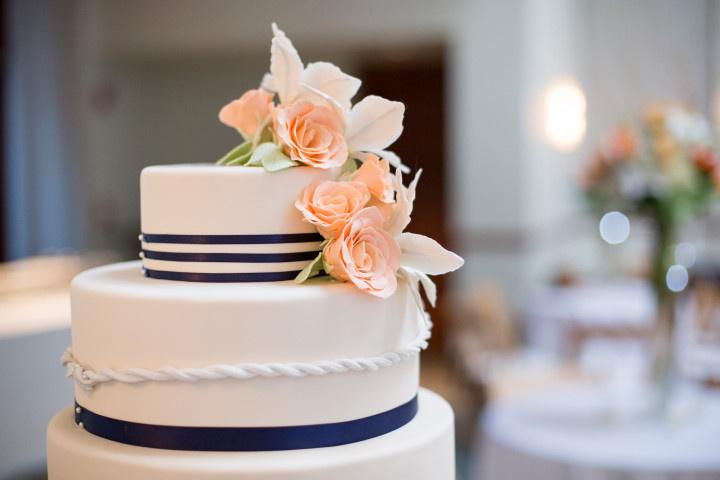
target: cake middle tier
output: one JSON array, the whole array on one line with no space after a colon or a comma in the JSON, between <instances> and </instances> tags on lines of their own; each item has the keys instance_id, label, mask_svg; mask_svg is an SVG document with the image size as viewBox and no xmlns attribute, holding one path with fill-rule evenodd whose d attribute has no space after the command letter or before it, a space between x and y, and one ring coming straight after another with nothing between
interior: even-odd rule
<instances>
[{"instance_id":1,"label":"cake middle tier","mask_svg":"<svg viewBox=\"0 0 720 480\"><path fill-rule=\"evenodd\" d=\"M317 279L301 285L290 282L227 284L208 284L156 280L143 277L139 261L101 267L80 274L72 283L72 349L76 362L92 371L133 369L202 368L218 365L259 364L310 364L314 362L377 357L410 346L422 331L422 317L404 283L388 300L372 297L349 284ZM146 381L135 384L112 380L88 388L78 384L75 391L78 404L94 413L119 420L156 425L183 426L276 426L322 424L355 420L388 411L411 400L418 390L418 355L412 355L391 365L339 373L263 376L244 379Z\"/></svg>"}]
</instances>

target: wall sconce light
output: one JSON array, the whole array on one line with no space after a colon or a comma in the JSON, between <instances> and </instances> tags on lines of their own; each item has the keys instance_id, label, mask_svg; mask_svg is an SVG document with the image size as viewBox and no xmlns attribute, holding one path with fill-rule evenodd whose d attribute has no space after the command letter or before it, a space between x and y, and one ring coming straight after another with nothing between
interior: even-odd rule
<instances>
[{"instance_id":1,"label":"wall sconce light","mask_svg":"<svg viewBox=\"0 0 720 480\"><path fill-rule=\"evenodd\" d=\"M581 143L585 136L587 124L586 115L586 100L584 92L578 82L572 79L564 79L555 82L548 86L544 95L544 133L549 144L555 149L562 152L568 152L573 150Z\"/></svg>"}]
</instances>

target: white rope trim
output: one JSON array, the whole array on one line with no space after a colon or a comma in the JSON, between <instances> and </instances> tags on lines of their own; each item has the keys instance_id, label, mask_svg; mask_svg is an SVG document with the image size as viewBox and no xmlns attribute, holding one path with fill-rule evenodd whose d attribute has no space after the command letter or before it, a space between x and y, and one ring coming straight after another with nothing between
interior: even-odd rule
<instances>
[{"instance_id":1,"label":"white rope trim","mask_svg":"<svg viewBox=\"0 0 720 480\"><path fill-rule=\"evenodd\" d=\"M420 332L414 340L404 347L378 356L362 358L352 358L302 363L265 363L219 364L201 368L184 368L166 367L155 370L139 368L130 368L117 370L105 368L96 371L82 366L74 357L71 347L67 347L60 360L67 371L66 376L73 378L76 383L87 389L92 389L97 383L118 382L132 384L150 381L163 382L170 381L193 382L201 380L217 380L229 378L243 380L258 377L273 377L284 376L293 377L318 376L335 373L374 371L394 365L418 354L428 346L432 324L428 315L424 313L420 317Z\"/></svg>"}]
</instances>

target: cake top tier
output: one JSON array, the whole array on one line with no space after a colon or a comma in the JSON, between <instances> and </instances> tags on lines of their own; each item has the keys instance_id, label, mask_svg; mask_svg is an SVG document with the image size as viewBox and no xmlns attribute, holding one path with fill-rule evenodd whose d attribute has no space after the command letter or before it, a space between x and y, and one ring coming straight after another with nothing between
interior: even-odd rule
<instances>
[{"instance_id":1,"label":"cake top tier","mask_svg":"<svg viewBox=\"0 0 720 480\"><path fill-rule=\"evenodd\" d=\"M306 187L313 182L334 179L339 173L339 169L323 170L308 167L287 169L283 171L270 173L260 168L222 168L209 164L149 166L141 173L141 227L143 235L193 235L200 236L223 235L264 235L316 233L316 229L310 223L303 221L303 216L294 206L295 201Z\"/></svg>"}]
</instances>

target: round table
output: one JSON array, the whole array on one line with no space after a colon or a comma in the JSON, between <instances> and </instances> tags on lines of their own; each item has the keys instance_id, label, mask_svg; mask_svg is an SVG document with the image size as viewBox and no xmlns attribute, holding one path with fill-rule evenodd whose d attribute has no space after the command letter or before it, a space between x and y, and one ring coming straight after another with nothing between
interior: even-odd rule
<instances>
[{"instance_id":1,"label":"round table","mask_svg":"<svg viewBox=\"0 0 720 480\"><path fill-rule=\"evenodd\" d=\"M70 297L67 287L54 289L34 290L0 295L0 432L0 478L40 478L45 469L45 434L48 422L56 412L72 403L73 395L73 384L65 376L59 361L60 356L70 342Z\"/></svg>"},{"instance_id":2,"label":"round table","mask_svg":"<svg viewBox=\"0 0 720 480\"><path fill-rule=\"evenodd\" d=\"M684 395L666 417L639 414L622 415L623 403L618 401L617 394L599 384L585 383L559 387L499 400L489 406L478 427L473 478L488 480L516 480L573 479L590 480L627 479L648 480L720 480L720 394L716 392L698 392Z\"/></svg>"},{"instance_id":3,"label":"round table","mask_svg":"<svg viewBox=\"0 0 720 480\"><path fill-rule=\"evenodd\" d=\"M606 283L591 283L572 286L550 287L544 288L532 295L524 308L524 324L527 330L528 343L532 348L560 354L583 347L577 343L596 337L628 337L635 338L649 332L652 328L655 320L655 299L651 286L645 282L633 280L619 280Z\"/></svg>"}]
</instances>

